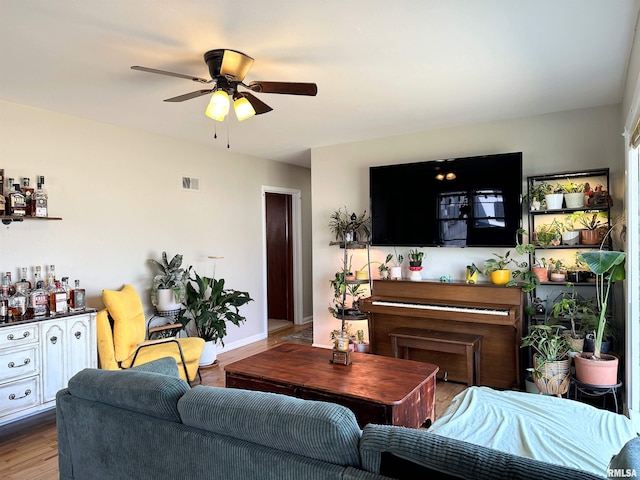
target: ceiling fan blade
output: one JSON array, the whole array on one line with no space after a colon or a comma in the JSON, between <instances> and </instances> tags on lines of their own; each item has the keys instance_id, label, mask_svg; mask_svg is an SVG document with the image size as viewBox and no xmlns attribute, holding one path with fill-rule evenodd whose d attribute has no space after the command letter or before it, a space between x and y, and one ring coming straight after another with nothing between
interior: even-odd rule
<instances>
[{"instance_id":1,"label":"ceiling fan blade","mask_svg":"<svg viewBox=\"0 0 640 480\"><path fill-rule=\"evenodd\" d=\"M189 75L171 72L146 67L138 66L131 66L131 69L150 73L166 75L190 80L201 83L210 83L214 81L211 79L207 80Z\"/></svg>"},{"instance_id":2,"label":"ceiling fan blade","mask_svg":"<svg viewBox=\"0 0 640 480\"><path fill-rule=\"evenodd\" d=\"M236 78L240 82L243 80L254 61L254 59L241 52L228 49L217 49L208 51L204 55L204 59L209 68L210 74L212 78L229 75Z\"/></svg>"},{"instance_id":3,"label":"ceiling fan blade","mask_svg":"<svg viewBox=\"0 0 640 480\"><path fill-rule=\"evenodd\" d=\"M266 81L262 82L258 81L250 82L249 87L252 91L262 93L274 93L283 94L300 95L315 96L317 93L317 85L314 83L286 82L278 82Z\"/></svg>"},{"instance_id":4,"label":"ceiling fan blade","mask_svg":"<svg viewBox=\"0 0 640 480\"><path fill-rule=\"evenodd\" d=\"M180 102L194 98L210 93L214 90L212 89L208 89L210 90L200 90L185 94L167 99L163 100L166 102Z\"/></svg>"},{"instance_id":5,"label":"ceiling fan blade","mask_svg":"<svg viewBox=\"0 0 640 480\"><path fill-rule=\"evenodd\" d=\"M242 92L241 94L250 102L254 109L257 115L261 114L266 113L273 110L272 108L260 100L249 92Z\"/></svg>"}]
</instances>

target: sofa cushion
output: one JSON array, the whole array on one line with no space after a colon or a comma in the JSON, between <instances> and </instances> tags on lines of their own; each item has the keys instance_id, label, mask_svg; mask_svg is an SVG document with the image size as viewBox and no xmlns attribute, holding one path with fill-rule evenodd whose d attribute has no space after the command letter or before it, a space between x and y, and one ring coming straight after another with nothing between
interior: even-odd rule
<instances>
[{"instance_id":1,"label":"sofa cushion","mask_svg":"<svg viewBox=\"0 0 640 480\"><path fill-rule=\"evenodd\" d=\"M619 453L613 456L608 467L609 470L608 475L621 477L630 476L632 471L640 475L640 436L637 436L626 443L622 448ZM610 472L614 470L617 472Z\"/></svg>"},{"instance_id":2,"label":"sofa cushion","mask_svg":"<svg viewBox=\"0 0 640 480\"><path fill-rule=\"evenodd\" d=\"M153 368L153 365L147 364L139 370L135 369L113 371L94 369L85 369L79 372L69 380L68 389L72 395L83 399L98 402L132 411L175 422L180 422L180 415L177 408L178 399L184 395L190 388L189 384L178 377L143 370ZM171 370L164 359L158 368Z\"/></svg>"},{"instance_id":3,"label":"sofa cushion","mask_svg":"<svg viewBox=\"0 0 640 480\"><path fill-rule=\"evenodd\" d=\"M265 446L344 466L356 466L360 464L358 449L361 433L353 412L342 406L333 403L305 400L278 394L237 389L196 386L184 395L178 402L178 409L184 424L220 434L256 443Z\"/></svg>"},{"instance_id":4,"label":"sofa cushion","mask_svg":"<svg viewBox=\"0 0 640 480\"><path fill-rule=\"evenodd\" d=\"M604 478L583 471L504 453L496 450L429 433L428 431L389 426L370 424L364 427L360 448L362 468L371 472L385 474L394 478L403 478L400 471L398 475L392 475L388 468L381 472L382 457L385 452L410 463L422 473L430 472L432 478L441 478L438 474L447 475L451 477L474 480L478 479L497 480L509 479L538 480L542 477L546 480L594 480Z\"/></svg>"}]
</instances>

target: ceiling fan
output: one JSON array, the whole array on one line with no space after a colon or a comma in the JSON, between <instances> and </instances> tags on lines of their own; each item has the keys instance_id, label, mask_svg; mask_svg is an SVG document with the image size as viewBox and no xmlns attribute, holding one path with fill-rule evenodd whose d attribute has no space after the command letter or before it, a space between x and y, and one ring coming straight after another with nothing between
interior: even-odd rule
<instances>
[{"instance_id":1,"label":"ceiling fan","mask_svg":"<svg viewBox=\"0 0 640 480\"><path fill-rule=\"evenodd\" d=\"M313 96L317 95L317 85L313 83L261 81L255 81L245 84L244 79L255 59L241 52L228 49L215 49L204 53L204 60L208 67L211 79L205 79L184 74L171 72L140 66L131 66L135 70L183 78L204 84L214 84L213 88L199 90L163 100L169 102L180 102L208 94L213 92L210 103L205 111L206 115L218 121L223 121L229 111L230 99L233 99L234 108L237 118L241 121L252 116L269 112L273 109L251 93L275 93L280 94ZM239 91L237 87L243 87L247 91Z\"/></svg>"}]
</instances>

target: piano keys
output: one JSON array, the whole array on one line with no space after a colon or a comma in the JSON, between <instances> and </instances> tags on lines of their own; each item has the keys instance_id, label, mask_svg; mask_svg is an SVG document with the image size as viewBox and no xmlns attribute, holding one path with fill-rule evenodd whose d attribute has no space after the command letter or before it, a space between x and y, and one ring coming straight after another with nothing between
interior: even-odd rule
<instances>
[{"instance_id":1,"label":"piano keys","mask_svg":"<svg viewBox=\"0 0 640 480\"><path fill-rule=\"evenodd\" d=\"M360 300L360 309L368 315L370 344L372 353L389 356L393 355L389 333L396 328L407 327L482 335L481 366L478 384L499 388L520 389L520 345L522 334L523 294L520 288L499 286L488 283L475 284L378 280L373 281L373 296ZM466 368L459 356L411 349L411 358L439 365L442 372L447 371L449 379L464 382L466 378Z\"/></svg>"}]
</instances>

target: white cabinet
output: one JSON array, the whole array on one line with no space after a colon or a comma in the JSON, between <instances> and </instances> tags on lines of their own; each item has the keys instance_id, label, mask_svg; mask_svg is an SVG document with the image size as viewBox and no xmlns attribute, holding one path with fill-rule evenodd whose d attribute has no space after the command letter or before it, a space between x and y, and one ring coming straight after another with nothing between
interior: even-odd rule
<instances>
[{"instance_id":1,"label":"white cabinet","mask_svg":"<svg viewBox=\"0 0 640 480\"><path fill-rule=\"evenodd\" d=\"M72 376L83 368L97 366L96 355L94 323L88 315L82 315L57 319L41 322L42 352L42 366L43 402L53 401L58 390L65 387Z\"/></svg>"},{"instance_id":2,"label":"white cabinet","mask_svg":"<svg viewBox=\"0 0 640 480\"><path fill-rule=\"evenodd\" d=\"M43 319L17 325L0 326L0 425L55 407L55 396L57 391L67 386L68 380L81 369L89 367L97 368L97 351L94 310L83 313Z\"/></svg>"}]
</instances>

